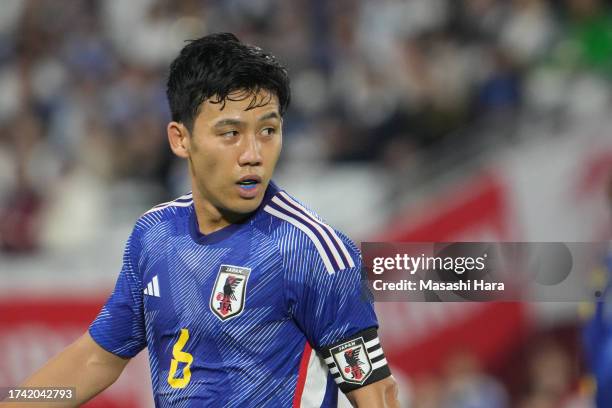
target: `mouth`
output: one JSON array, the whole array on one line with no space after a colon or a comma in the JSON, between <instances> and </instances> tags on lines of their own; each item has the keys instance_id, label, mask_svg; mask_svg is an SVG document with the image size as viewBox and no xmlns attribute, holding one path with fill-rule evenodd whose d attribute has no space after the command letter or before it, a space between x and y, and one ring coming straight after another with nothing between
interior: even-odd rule
<instances>
[{"instance_id":1,"label":"mouth","mask_svg":"<svg viewBox=\"0 0 612 408\"><path fill-rule=\"evenodd\" d=\"M257 185L261 183L261 177L253 175L249 175L242 177L237 183L240 187L248 189L256 187Z\"/></svg>"},{"instance_id":2,"label":"mouth","mask_svg":"<svg viewBox=\"0 0 612 408\"><path fill-rule=\"evenodd\" d=\"M244 198L252 198L257 195L257 193L261 184L261 177L253 175L248 175L243 177L236 183L240 191L240 195Z\"/></svg>"}]
</instances>

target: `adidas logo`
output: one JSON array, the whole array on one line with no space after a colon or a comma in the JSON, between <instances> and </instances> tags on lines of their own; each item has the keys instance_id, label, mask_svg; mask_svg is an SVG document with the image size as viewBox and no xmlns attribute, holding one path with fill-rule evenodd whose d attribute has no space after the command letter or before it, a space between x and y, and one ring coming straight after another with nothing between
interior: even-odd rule
<instances>
[{"instance_id":1,"label":"adidas logo","mask_svg":"<svg viewBox=\"0 0 612 408\"><path fill-rule=\"evenodd\" d=\"M155 275L144 290L144 294L147 295L151 296L160 297L159 285L158 281L158 277L159 276Z\"/></svg>"}]
</instances>

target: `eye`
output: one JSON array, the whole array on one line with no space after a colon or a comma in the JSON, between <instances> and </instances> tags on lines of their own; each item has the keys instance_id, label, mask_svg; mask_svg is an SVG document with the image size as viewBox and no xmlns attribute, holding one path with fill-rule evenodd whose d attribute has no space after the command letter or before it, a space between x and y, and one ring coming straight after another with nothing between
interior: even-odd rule
<instances>
[{"instance_id":1,"label":"eye","mask_svg":"<svg viewBox=\"0 0 612 408\"><path fill-rule=\"evenodd\" d=\"M219 135L225 138L231 138L237 135L238 133L237 131L233 130L232 131L224 132Z\"/></svg>"},{"instance_id":2,"label":"eye","mask_svg":"<svg viewBox=\"0 0 612 408\"><path fill-rule=\"evenodd\" d=\"M276 133L276 129L272 127L267 127L262 130L262 134L265 136L270 136Z\"/></svg>"}]
</instances>

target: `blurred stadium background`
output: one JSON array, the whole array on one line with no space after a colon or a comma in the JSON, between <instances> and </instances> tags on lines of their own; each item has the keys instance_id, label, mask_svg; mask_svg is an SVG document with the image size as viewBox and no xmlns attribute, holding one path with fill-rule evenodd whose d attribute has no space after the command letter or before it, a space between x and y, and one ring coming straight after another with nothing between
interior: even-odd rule
<instances>
[{"instance_id":1,"label":"blurred stadium background","mask_svg":"<svg viewBox=\"0 0 612 408\"><path fill-rule=\"evenodd\" d=\"M189 0L1 0L0 15L0 385L15 385L85 330L111 291L119 269L123 245L136 218L151 206L189 191L184 163L172 158L164 136L169 115L164 93L166 67L187 39L216 31L233 31L243 40L269 49L289 66L294 98L285 120L285 149L276 180L357 242L377 240L418 241L609 241L612 230L605 185L612 171L611 91L612 69L612 2L600 0ZM579 330L588 303L378 303L385 351L401 386L403 406L415 408L591 407L592 386L586 381ZM152 407L146 358L141 354L114 386L86 406L91 407Z\"/></svg>"}]
</instances>

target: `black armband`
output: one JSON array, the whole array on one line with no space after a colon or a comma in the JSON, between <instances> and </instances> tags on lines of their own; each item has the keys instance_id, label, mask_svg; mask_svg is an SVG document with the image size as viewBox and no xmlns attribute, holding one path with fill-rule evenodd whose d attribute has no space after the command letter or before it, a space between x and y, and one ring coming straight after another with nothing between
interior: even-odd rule
<instances>
[{"instance_id":1,"label":"black armband","mask_svg":"<svg viewBox=\"0 0 612 408\"><path fill-rule=\"evenodd\" d=\"M330 346L323 347L320 351L336 383L342 392L346 393L383 379L391 375L389 368L379 341L376 328L372 327L360 332Z\"/></svg>"}]
</instances>

